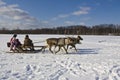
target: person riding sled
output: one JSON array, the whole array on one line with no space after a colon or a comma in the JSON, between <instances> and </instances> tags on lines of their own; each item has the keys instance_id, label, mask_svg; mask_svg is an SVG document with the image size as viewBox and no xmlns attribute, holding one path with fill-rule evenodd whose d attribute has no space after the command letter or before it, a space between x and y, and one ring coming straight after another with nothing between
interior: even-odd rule
<instances>
[{"instance_id":1,"label":"person riding sled","mask_svg":"<svg viewBox=\"0 0 120 80\"><path fill-rule=\"evenodd\" d=\"M12 51L16 49L16 40L17 34L14 34L12 38L10 40L10 51Z\"/></svg>"},{"instance_id":2,"label":"person riding sled","mask_svg":"<svg viewBox=\"0 0 120 80\"><path fill-rule=\"evenodd\" d=\"M20 39L16 39L17 35L18 34L14 34L12 38L10 40L10 51L19 51L19 49L22 50L22 46L21 48L22 45L20 41L18 40Z\"/></svg>"},{"instance_id":3,"label":"person riding sled","mask_svg":"<svg viewBox=\"0 0 120 80\"><path fill-rule=\"evenodd\" d=\"M30 36L26 35L24 41L23 47L26 49L29 48L30 50L34 50L34 46L32 40L28 37Z\"/></svg>"}]
</instances>

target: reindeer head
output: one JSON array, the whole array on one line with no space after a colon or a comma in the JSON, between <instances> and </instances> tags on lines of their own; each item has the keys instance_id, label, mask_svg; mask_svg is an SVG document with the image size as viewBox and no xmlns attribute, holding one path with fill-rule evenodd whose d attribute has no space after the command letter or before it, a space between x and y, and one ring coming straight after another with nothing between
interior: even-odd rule
<instances>
[{"instance_id":1,"label":"reindeer head","mask_svg":"<svg viewBox=\"0 0 120 80\"><path fill-rule=\"evenodd\" d=\"M76 38L76 43L81 44L80 40L83 40L83 38L79 36Z\"/></svg>"},{"instance_id":2,"label":"reindeer head","mask_svg":"<svg viewBox=\"0 0 120 80\"><path fill-rule=\"evenodd\" d=\"M84 40L83 39L82 37L78 35L78 37L76 37L80 40Z\"/></svg>"}]
</instances>

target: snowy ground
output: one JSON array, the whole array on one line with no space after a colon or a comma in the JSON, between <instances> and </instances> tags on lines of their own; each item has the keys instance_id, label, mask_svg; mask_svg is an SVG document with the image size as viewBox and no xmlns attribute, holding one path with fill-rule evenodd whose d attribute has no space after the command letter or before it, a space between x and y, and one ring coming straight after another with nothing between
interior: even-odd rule
<instances>
[{"instance_id":1,"label":"snowy ground","mask_svg":"<svg viewBox=\"0 0 120 80\"><path fill-rule=\"evenodd\" d=\"M0 53L0 80L120 80L120 36L98 36L82 35L80 36L84 39L81 44L76 45L78 50L76 53L74 49L70 49L68 50L69 54L65 54L65 52L61 50L58 54L51 54L47 48L43 54L42 52L36 53L26 53L28 54L23 53L19 54L15 53L6 53L6 51L9 51L9 48L7 48L6 44L12 36L13 35L6 35L2 34L4 35L0 35L0 46L1 44ZM65 37L65 35L29 35L31 39L33 39L34 42L41 41L41 43L37 43L34 45L44 45L47 43L43 42L46 38L53 37ZM25 35L18 35L18 39L19 38L22 43Z\"/></svg>"}]
</instances>

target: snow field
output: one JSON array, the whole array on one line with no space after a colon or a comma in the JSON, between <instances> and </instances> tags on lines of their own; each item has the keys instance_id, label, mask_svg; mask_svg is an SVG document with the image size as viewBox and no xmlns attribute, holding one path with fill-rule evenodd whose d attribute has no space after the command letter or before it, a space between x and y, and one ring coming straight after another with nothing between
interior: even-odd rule
<instances>
[{"instance_id":1,"label":"snow field","mask_svg":"<svg viewBox=\"0 0 120 80\"><path fill-rule=\"evenodd\" d=\"M49 50L47 48L46 50L43 54L42 52L36 53L29 53L27 54L23 53L19 54L15 53L6 53L4 52L10 50L6 47L6 43L12 35L0 35L2 37L0 45L4 46L1 48L0 55L0 80L120 80L120 37L118 36L97 36L81 35L83 38L82 44L77 44L76 46L78 51L77 52L73 49L70 49L68 50L69 54L65 54L64 50L62 50L57 54L51 54ZM66 35L30 35L30 39L31 37L35 42L39 41L43 41L47 38L52 37L63 37ZM18 35L20 41L24 41L23 40L24 35ZM43 45L46 43L44 42L42 43L36 43L36 45Z\"/></svg>"}]
</instances>

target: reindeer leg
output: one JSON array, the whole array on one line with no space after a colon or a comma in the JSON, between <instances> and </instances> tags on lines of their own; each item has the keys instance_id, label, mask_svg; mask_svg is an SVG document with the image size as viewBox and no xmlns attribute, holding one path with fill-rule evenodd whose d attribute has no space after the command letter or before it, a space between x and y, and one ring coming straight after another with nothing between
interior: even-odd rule
<instances>
[{"instance_id":1,"label":"reindeer leg","mask_svg":"<svg viewBox=\"0 0 120 80\"><path fill-rule=\"evenodd\" d=\"M69 47L69 43L67 46L67 51Z\"/></svg>"},{"instance_id":2,"label":"reindeer leg","mask_svg":"<svg viewBox=\"0 0 120 80\"><path fill-rule=\"evenodd\" d=\"M51 49L51 47L50 45L49 50L52 54L53 52Z\"/></svg>"},{"instance_id":3,"label":"reindeer leg","mask_svg":"<svg viewBox=\"0 0 120 80\"><path fill-rule=\"evenodd\" d=\"M61 47L62 46L59 46L58 51L54 52L57 53L60 51Z\"/></svg>"},{"instance_id":4,"label":"reindeer leg","mask_svg":"<svg viewBox=\"0 0 120 80\"><path fill-rule=\"evenodd\" d=\"M57 46L55 44L54 53Z\"/></svg>"},{"instance_id":5,"label":"reindeer leg","mask_svg":"<svg viewBox=\"0 0 120 80\"><path fill-rule=\"evenodd\" d=\"M66 54L68 54L67 50L64 45L63 47L66 52Z\"/></svg>"},{"instance_id":6,"label":"reindeer leg","mask_svg":"<svg viewBox=\"0 0 120 80\"><path fill-rule=\"evenodd\" d=\"M74 45L72 45L71 44L72 48L73 46L77 53L77 51L76 46Z\"/></svg>"}]
</instances>

